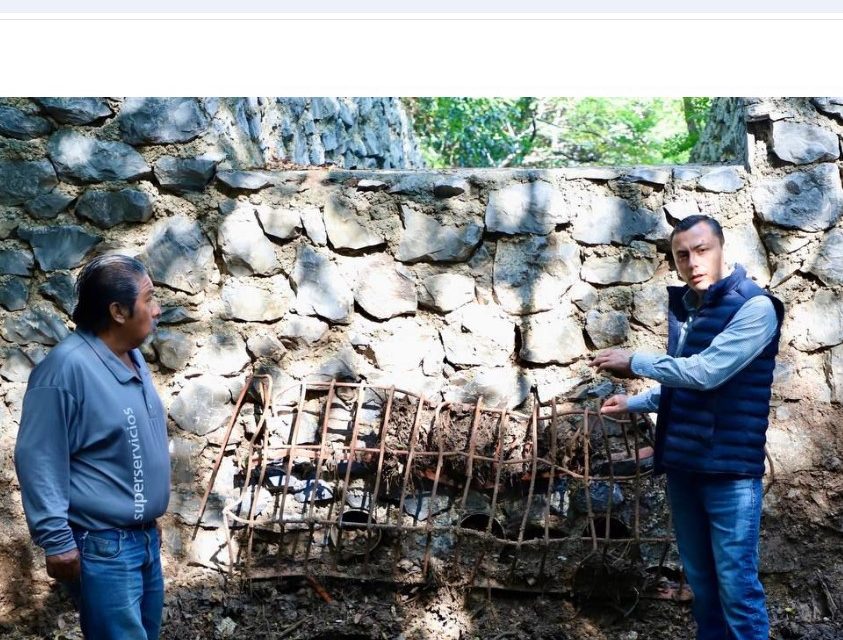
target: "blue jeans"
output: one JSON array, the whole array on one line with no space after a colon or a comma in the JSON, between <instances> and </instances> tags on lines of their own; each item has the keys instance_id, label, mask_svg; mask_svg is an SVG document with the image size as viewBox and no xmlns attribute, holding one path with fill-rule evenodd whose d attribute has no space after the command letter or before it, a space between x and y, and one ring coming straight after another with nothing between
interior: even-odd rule
<instances>
[{"instance_id":1,"label":"blue jeans","mask_svg":"<svg viewBox=\"0 0 843 640\"><path fill-rule=\"evenodd\" d=\"M81 576L79 581L67 585L74 601L79 609L82 632L86 640L158 640L163 607L164 589L159 550L159 536L154 526L148 529L116 529L89 531L74 529L74 535L81 558Z\"/></svg>"},{"instance_id":2,"label":"blue jeans","mask_svg":"<svg viewBox=\"0 0 843 640\"><path fill-rule=\"evenodd\" d=\"M694 596L692 608L699 640L768 640L769 625L763 588L758 577L759 556L758 552L760 521L763 494L761 478L722 479L696 474L668 471L668 492L680 556Z\"/></svg>"}]
</instances>

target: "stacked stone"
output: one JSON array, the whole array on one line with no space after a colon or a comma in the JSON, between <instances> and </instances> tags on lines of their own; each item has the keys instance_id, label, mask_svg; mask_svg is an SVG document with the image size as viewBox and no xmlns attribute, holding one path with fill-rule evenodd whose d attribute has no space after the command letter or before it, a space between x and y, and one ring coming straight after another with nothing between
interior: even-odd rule
<instances>
[{"instance_id":1,"label":"stacked stone","mask_svg":"<svg viewBox=\"0 0 843 640\"><path fill-rule=\"evenodd\" d=\"M741 262L761 285L770 285L789 307L775 393L784 401L805 397L840 403L843 398L843 256L840 220L843 202L839 170L840 98L747 103L749 166L591 167L551 170L378 171L331 169L273 171L271 162L251 163L253 155L313 162L354 155L362 166L409 161L403 137L394 138L404 156L374 144L394 123L374 134L365 156L355 155L353 139L334 146L320 126L341 121L346 135L372 116L373 104L358 99L356 120L342 109L349 100L323 99L274 101L52 98L8 101L0 107L0 315L3 439L12 439L28 372L71 327L74 276L80 265L97 252L117 251L140 256L148 266L165 307L159 328L145 347L169 411L177 481L184 484L173 507L189 521L197 506L192 485L204 443L216 443L249 370L273 376L275 404L295 403L300 381L338 379L393 385L437 399L472 401L481 396L488 405L521 406L534 388L542 400L595 381L586 361L596 348L617 347L664 350L666 284L677 282L667 259L668 238L675 221L703 211L724 224L729 259ZM288 110L312 132L300 135L277 123ZM325 155L290 154L318 133Z\"/></svg>"}]
</instances>

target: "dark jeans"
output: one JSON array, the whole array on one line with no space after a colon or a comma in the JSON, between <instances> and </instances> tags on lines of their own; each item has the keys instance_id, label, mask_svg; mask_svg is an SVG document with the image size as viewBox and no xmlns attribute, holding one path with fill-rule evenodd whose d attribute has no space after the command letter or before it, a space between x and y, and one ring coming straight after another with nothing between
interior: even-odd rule
<instances>
[{"instance_id":1,"label":"dark jeans","mask_svg":"<svg viewBox=\"0 0 843 640\"><path fill-rule=\"evenodd\" d=\"M668 471L668 491L679 550L688 580L694 594L693 613L697 623L699 640L768 640L769 630L764 591L758 577L759 556L758 552L760 519L763 493L761 478L723 479L697 474Z\"/></svg>"},{"instance_id":2,"label":"dark jeans","mask_svg":"<svg viewBox=\"0 0 843 640\"><path fill-rule=\"evenodd\" d=\"M91 531L74 530L74 536L81 555L81 576L78 582L67 585L74 601L79 608L82 631L87 640L158 640L162 616L164 589L159 550L159 536L154 526L147 529L115 529Z\"/></svg>"}]
</instances>

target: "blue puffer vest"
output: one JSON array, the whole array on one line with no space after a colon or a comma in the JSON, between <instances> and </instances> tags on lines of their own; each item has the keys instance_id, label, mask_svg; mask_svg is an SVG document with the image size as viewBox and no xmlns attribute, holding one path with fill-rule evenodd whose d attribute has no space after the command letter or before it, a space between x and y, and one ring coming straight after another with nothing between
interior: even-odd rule
<instances>
[{"instance_id":1,"label":"blue puffer vest","mask_svg":"<svg viewBox=\"0 0 843 640\"><path fill-rule=\"evenodd\" d=\"M784 310L782 303L750 280L742 267L736 266L732 274L712 285L706 292L688 333L681 355L676 353L681 327L689 315L682 300L689 287L669 287L669 321L668 354L677 357L687 357L702 352L727 325L735 314L748 299L760 295L768 295L774 305L778 319L778 328L775 336L760 354L743 369L718 388L707 391L662 387L657 424L655 454L656 473L671 469L709 474L726 474L732 476L760 477L764 474L765 445L773 374Z\"/></svg>"}]
</instances>

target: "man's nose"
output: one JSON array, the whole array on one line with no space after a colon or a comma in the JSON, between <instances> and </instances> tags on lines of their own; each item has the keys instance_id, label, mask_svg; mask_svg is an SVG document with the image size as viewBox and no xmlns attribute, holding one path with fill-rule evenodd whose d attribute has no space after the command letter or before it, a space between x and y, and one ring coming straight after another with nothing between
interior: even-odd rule
<instances>
[{"instance_id":1,"label":"man's nose","mask_svg":"<svg viewBox=\"0 0 843 640\"><path fill-rule=\"evenodd\" d=\"M695 267L699 262L699 261L698 257L693 254L691 254L688 259L688 265L692 272L695 268Z\"/></svg>"}]
</instances>

